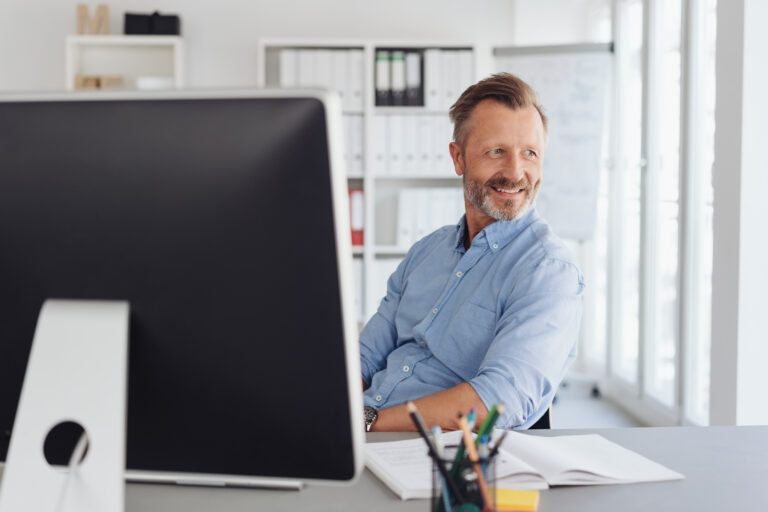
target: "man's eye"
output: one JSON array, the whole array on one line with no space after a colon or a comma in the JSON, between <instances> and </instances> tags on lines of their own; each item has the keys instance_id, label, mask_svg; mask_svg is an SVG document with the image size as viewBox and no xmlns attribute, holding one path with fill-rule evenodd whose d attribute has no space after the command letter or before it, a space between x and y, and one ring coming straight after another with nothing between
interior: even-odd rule
<instances>
[{"instance_id":1,"label":"man's eye","mask_svg":"<svg viewBox=\"0 0 768 512\"><path fill-rule=\"evenodd\" d=\"M531 150L526 150L525 152L526 156L532 157L536 157L537 155L535 151Z\"/></svg>"},{"instance_id":2,"label":"man's eye","mask_svg":"<svg viewBox=\"0 0 768 512\"><path fill-rule=\"evenodd\" d=\"M503 150L500 148L495 148L490 151L491 154L501 154Z\"/></svg>"}]
</instances>

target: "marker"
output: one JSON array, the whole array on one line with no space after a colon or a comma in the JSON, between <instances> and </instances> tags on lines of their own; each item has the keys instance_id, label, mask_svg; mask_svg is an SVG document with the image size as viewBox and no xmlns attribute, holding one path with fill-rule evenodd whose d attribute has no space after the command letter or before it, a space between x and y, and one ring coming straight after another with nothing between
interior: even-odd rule
<instances>
[{"instance_id":1,"label":"marker","mask_svg":"<svg viewBox=\"0 0 768 512\"><path fill-rule=\"evenodd\" d=\"M406 406L412 420L420 434L427 444L429 453L437 465L440 472L443 478L448 484L452 493L458 500L463 501L462 496L455 482L446 468L444 462L438 455L434 446L428 436L426 428L422 418L413 402L409 401Z\"/></svg>"}]
</instances>

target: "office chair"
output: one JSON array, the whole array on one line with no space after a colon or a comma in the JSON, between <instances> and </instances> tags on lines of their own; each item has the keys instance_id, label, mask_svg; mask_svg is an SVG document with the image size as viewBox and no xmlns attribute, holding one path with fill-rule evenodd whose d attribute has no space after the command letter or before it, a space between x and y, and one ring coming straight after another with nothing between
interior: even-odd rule
<instances>
[{"instance_id":1,"label":"office chair","mask_svg":"<svg viewBox=\"0 0 768 512\"><path fill-rule=\"evenodd\" d=\"M551 404L550 407L545 411L544 415L537 420L534 424L529 427L529 429L552 429L551 422Z\"/></svg>"}]
</instances>

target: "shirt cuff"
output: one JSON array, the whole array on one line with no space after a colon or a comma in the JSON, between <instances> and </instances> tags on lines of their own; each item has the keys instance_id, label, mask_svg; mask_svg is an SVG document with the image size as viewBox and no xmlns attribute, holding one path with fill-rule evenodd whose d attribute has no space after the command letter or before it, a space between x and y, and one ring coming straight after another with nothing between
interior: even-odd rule
<instances>
[{"instance_id":1,"label":"shirt cuff","mask_svg":"<svg viewBox=\"0 0 768 512\"><path fill-rule=\"evenodd\" d=\"M504 404L505 410L499 417L495 427L506 429L518 428L524 424L528 416L534 412L532 403L523 403L519 393L506 379L485 374L480 374L468 381L489 411L495 405Z\"/></svg>"}]
</instances>

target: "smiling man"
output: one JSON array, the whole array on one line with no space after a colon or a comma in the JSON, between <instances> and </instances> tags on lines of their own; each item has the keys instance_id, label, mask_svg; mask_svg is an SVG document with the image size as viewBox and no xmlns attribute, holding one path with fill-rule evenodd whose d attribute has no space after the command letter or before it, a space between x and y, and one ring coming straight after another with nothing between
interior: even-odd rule
<instances>
[{"instance_id":1,"label":"smiling man","mask_svg":"<svg viewBox=\"0 0 768 512\"><path fill-rule=\"evenodd\" d=\"M508 428L528 428L546 412L563 377L575 354L582 308L583 279L569 252L533 207L542 181L542 163L546 146L547 122L533 90L517 77L504 73L492 76L468 88L450 109L455 137L449 148L456 172L463 180L466 213L456 226L444 226L416 243L388 281L387 295L360 337L366 425L368 431L414 430L404 404L413 399L429 426L438 425L447 430L458 428L457 415L475 408L480 423L493 404L503 403L507 407L497 426Z\"/></svg>"}]
</instances>

